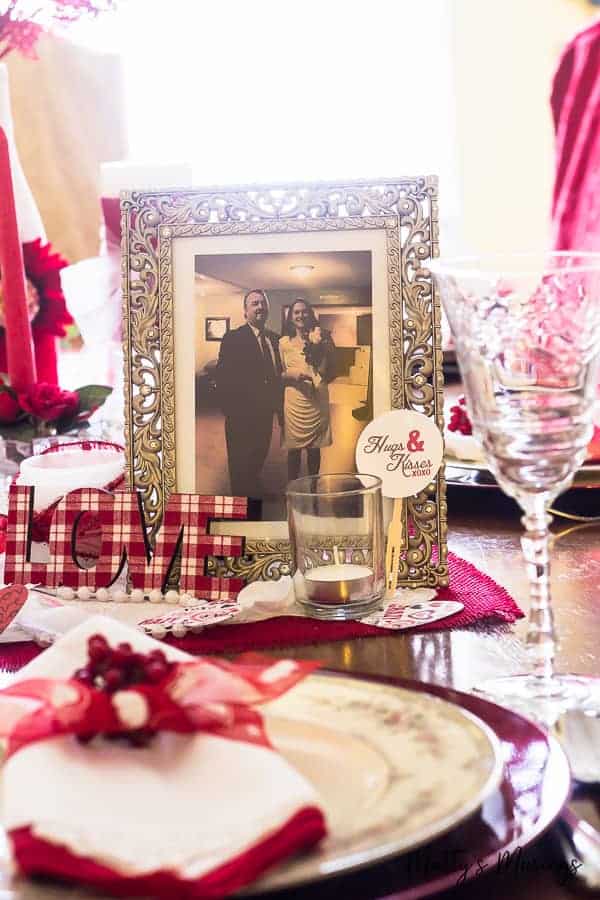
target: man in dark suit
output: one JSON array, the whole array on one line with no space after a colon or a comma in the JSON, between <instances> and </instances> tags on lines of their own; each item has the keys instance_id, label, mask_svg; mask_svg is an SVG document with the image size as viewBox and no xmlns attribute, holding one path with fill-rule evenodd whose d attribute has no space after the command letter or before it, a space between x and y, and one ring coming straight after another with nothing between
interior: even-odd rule
<instances>
[{"instance_id":1,"label":"man in dark suit","mask_svg":"<svg viewBox=\"0 0 600 900\"><path fill-rule=\"evenodd\" d=\"M266 328L269 315L269 300L263 290L251 290L244 297L244 313L246 324L225 334L221 344L216 370L216 379L219 401L225 416L225 431L232 496L261 497L260 477L271 443L274 415L280 413L282 402L281 362L278 348L279 336Z\"/></svg>"}]
</instances>

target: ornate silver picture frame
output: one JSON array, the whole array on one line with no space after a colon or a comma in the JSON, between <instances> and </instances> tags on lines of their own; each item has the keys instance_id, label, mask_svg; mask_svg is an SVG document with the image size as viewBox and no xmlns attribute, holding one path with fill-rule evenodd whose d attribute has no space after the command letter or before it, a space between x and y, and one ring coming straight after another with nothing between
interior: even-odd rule
<instances>
[{"instance_id":1,"label":"ornate silver picture frame","mask_svg":"<svg viewBox=\"0 0 600 900\"><path fill-rule=\"evenodd\" d=\"M443 384L439 301L427 262L438 254L437 178L427 177L320 184L202 188L123 193L121 203L127 481L141 493L151 537L158 528L168 496L174 491L210 493L197 473L211 465L200 460L203 430L198 424L198 351L193 342L198 311L193 278L208 278L211 284L230 283L245 265L276 254L314 256L319 258L369 261L368 289L372 308L368 388L370 408L376 415L390 408L409 408L430 416L443 428ZM443 469L433 483L405 504L408 545L400 566L399 583L405 586L443 586L448 583L445 486ZM210 560L212 571L272 580L290 572L290 553L284 521L219 525L223 530L246 535L246 555L240 559ZM202 330L206 316L229 316L229 310L216 310L214 300L201 314ZM210 366L208 362L201 375L210 384ZM332 535L332 544L343 547L343 537ZM339 308L334 294L321 299ZM332 314L333 327L347 327ZM223 342L215 341L211 346L216 353ZM254 281L251 288L265 286Z\"/></svg>"}]
</instances>

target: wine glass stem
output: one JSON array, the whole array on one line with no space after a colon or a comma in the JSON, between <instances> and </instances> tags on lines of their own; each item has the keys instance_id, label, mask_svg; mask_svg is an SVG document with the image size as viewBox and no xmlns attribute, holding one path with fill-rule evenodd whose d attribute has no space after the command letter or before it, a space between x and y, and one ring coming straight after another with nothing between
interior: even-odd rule
<instances>
[{"instance_id":1,"label":"wine glass stem","mask_svg":"<svg viewBox=\"0 0 600 900\"><path fill-rule=\"evenodd\" d=\"M527 569L530 598L530 608L526 644L534 676L547 681L553 680L554 672L554 660L556 646L550 582L550 533L548 529L552 519L546 510L551 498L540 494L520 498L525 514L521 520L526 530L521 539L521 543Z\"/></svg>"}]
</instances>

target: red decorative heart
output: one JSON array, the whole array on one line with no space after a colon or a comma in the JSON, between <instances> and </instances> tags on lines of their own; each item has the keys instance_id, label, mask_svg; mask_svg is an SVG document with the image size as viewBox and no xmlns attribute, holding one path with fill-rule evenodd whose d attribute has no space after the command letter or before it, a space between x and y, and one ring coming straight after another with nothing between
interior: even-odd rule
<instances>
[{"instance_id":1,"label":"red decorative heart","mask_svg":"<svg viewBox=\"0 0 600 900\"><path fill-rule=\"evenodd\" d=\"M14 584L0 590L0 633L4 632L17 615L19 611L27 600L28 592L27 588L19 584Z\"/></svg>"}]
</instances>

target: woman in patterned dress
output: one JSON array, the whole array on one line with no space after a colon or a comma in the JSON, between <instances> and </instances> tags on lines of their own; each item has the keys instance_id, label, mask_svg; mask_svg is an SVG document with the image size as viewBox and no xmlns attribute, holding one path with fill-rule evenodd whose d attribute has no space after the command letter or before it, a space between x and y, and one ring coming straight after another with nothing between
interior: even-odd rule
<instances>
[{"instance_id":1,"label":"woman in patterned dress","mask_svg":"<svg viewBox=\"0 0 600 900\"><path fill-rule=\"evenodd\" d=\"M321 331L312 306L304 299L298 299L290 306L279 345L283 373L284 395L284 426L283 445L288 451L288 479L293 480L299 476L302 460L302 451L306 450L306 462L308 474L315 475L319 473L321 462L321 448L332 445L328 383L333 373L334 345L329 335Z\"/></svg>"}]
</instances>

